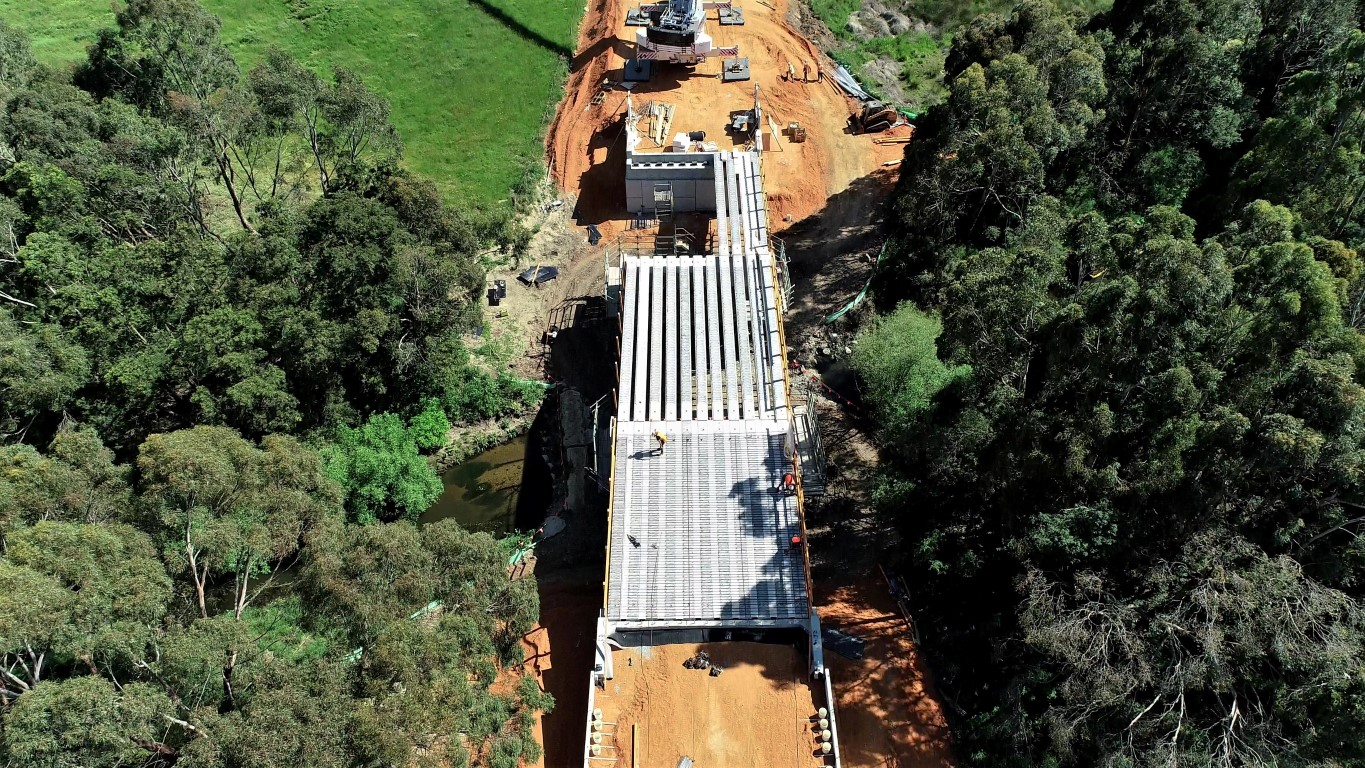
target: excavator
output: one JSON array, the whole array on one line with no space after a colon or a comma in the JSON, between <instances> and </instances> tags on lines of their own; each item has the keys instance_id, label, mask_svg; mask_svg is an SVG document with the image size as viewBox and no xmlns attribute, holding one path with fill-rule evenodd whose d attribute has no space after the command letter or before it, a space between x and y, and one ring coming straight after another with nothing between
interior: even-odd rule
<instances>
[{"instance_id":1,"label":"excavator","mask_svg":"<svg viewBox=\"0 0 1365 768\"><path fill-rule=\"evenodd\" d=\"M900 115L893 106L877 101L868 101L863 103L861 111L850 116L850 123L855 133L873 133L885 131L900 121Z\"/></svg>"}]
</instances>

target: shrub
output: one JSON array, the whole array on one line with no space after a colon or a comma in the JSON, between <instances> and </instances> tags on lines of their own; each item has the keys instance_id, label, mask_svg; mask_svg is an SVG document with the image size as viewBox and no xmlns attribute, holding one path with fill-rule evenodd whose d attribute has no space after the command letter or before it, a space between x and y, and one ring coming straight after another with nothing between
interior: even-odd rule
<instances>
[{"instance_id":1,"label":"shrub","mask_svg":"<svg viewBox=\"0 0 1365 768\"><path fill-rule=\"evenodd\" d=\"M426 398L422 404L423 408L409 423L408 431L419 449L426 451L433 450L442 446L452 425L437 398Z\"/></svg>"},{"instance_id":2,"label":"shrub","mask_svg":"<svg viewBox=\"0 0 1365 768\"><path fill-rule=\"evenodd\" d=\"M346 510L352 519L364 523L407 517L414 520L434 502L443 489L443 484L430 463L422 456L412 430L405 427L397 415L386 413L373 416L359 428L340 427L335 441L322 447L321 452L326 465L326 473L344 489Z\"/></svg>"},{"instance_id":3,"label":"shrub","mask_svg":"<svg viewBox=\"0 0 1365 768\"><path fill-rule=\"evenodd\" d=\"M868 397L892 435L911 428L931 406L934 396L952 381L971 372L967 366L948 367L938 357L936 343L943 327L939 318L924 313L905 302L889 315L876 319L859 334L852 362L868 389Z\"/></svg>"}]
</instances>

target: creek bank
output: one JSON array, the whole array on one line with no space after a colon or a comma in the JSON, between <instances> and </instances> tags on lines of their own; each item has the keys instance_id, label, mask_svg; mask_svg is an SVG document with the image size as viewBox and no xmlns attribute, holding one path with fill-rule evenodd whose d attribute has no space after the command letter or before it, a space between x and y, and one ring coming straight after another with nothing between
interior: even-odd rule
<instances>
[{"instance_id":1,"label":"creek bank","mask_svg":"<svg viewBox=\"0 0 1365 768\"><path fill-rule=\"evenodd\" d=\"M433 461L437 472L443 474L465 461L496 446L525 436L529 432L538 410L507 417L487 419L451 428L447 436L445 445L434 454Z\"/></svg>"}]
</instances>

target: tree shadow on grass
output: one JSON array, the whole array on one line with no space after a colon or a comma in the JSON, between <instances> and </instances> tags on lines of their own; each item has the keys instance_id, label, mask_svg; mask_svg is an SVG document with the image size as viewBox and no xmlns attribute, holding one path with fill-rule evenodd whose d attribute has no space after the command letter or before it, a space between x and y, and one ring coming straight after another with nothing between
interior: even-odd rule
<instances>
[{"instance_id":1,"label":"tree shadow on grass","mask_svg":"<svg viewBox=\"0 0 1365 768\"><path fill-rule=\"evenodd\" d=\"M499 8L484 0L470 0L470 3L518 34L523 38L550 52L570 60L573 56L573 51L564 45L555 42L534 31Z\"/></svg>"}]
</instances>

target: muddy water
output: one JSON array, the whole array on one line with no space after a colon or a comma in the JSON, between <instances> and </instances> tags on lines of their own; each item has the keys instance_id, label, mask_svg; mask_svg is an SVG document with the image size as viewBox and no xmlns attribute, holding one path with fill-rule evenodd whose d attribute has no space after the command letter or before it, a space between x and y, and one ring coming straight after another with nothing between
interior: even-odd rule
<instances>
[{"instance_id":1,"label":"muddy water","mask_svg":"<svg viewBox=\"0 0 1365 768\"><path fill-rule=\"evenodd\" d=\"M468 530L488 532L499 538L517 529L517 511L522 489L526 455L527 438L523 436L497 446L450 469L442 476L444 491L434 504L421 515L420 520L423 524L452 518Z\"/></svg>"}]
</instances>

